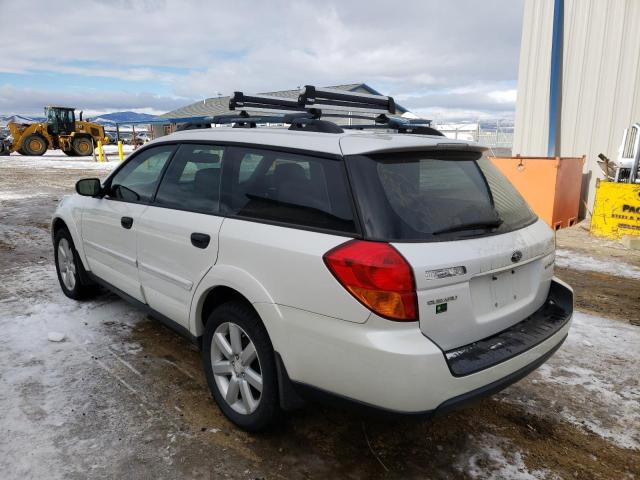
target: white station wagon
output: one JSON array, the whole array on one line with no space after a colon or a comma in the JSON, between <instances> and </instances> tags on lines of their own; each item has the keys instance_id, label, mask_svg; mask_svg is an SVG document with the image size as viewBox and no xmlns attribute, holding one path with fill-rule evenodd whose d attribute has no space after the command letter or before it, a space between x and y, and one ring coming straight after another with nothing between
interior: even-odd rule
<instances>
[{"instance_id":1,"label":"white station wagon","mask_svg":"<svg viewBox=\"0 0 640 480\"><path fill-rule=\"evenodd\" d=\"M76 194L62 200L51 221L56 265L63 294L74 299L88 298L102 284L200 345L209 388L223 413L239 427L253 431L269 427L282 411L299 407L305 399L319 398L367 410L426 416L442 413L512 384L545 362L566 339L573 310L572 289L554 277L554 233L535 216L511 184L491 165L482 146L447 139L427 126L415 126L384 114L377 116L374 130L357 124L348 129L320 118L321 109L394 113L392 98L305 87L297 100L236 94L230 104L241 114L211 119L211 123L228 123L237 128L186 129L148 143L127 158L102 184L98 179L79 180ZM273 117L250 117L248 107L285 110L279 121L290 127L250 127L275 122Z\"/></svg>"}]
</instances>

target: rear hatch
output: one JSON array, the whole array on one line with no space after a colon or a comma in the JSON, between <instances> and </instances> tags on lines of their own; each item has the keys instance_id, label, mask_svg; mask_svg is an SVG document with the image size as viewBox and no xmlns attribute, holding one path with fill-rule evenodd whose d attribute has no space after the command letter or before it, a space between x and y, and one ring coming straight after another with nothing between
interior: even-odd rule
<instances>
[{"instance_id":1,"label":"rear hatch","mask_svg":"<svg viewBox=\"0 0 640 480\"><path fill-rule=\"evenodd\" d=\"M509 182L496 170L481 150L431 150L347 156L347 162L366 237L371 240L390 241L412 266L415 277L421 331L445 351L488 337L509 327L536 311L545 302L553 273L553 233L543 222L539 221Z\"/></svg>"},{"instance_id":2,"label":"rear hatch","mask_svg":"<svg viewBox=\"0 0 640 480\"><path fill-rule=\"evenodd\" d=\"M549 237L549 228L540 221L524 229L500 235L468 240L437 243L392 243L413 267L416 283L420 328L425 335L445 350L468 344L495 334L522 320L537 310L546 300L552 276L553 242Z\"/></svg>"}]
</instances>

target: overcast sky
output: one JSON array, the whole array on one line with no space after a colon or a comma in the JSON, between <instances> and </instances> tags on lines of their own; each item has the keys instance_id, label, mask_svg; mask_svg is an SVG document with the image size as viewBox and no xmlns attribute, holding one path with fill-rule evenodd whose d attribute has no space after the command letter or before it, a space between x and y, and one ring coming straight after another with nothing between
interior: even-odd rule
<instances>
[{"instance_id":1,"label":"overcast sky","mask_svg":"<svg viewBox=\"0 0 640 480\"><path fill-rule=\"evenodd\" d=\"M0 113L41 114L44 104L63 104L79 107L91 114L125 110L153 113L162 113L202 98L229 94L234 91L257 92L294 88L304 84L329 85L363 82L384 93L395 96L397 102L428 119L513 118L515 102L522 17L522 0L316 1L163 1L85 0L81 2L40 0L0 0L1 23L0 30Z\"/></svg>"}]
</instances>

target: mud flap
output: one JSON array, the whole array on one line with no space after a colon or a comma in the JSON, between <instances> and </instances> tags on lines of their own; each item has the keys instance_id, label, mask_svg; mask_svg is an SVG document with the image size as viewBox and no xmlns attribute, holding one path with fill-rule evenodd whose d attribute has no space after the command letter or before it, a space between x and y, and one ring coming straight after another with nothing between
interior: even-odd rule
<instances>
[{"instance_id":1,"label":"mud flap","mask_svg":"<svg viewBox=\"0 0 640 480\"><path fill-rule=\"evenodd\" d=\"M274 352L275 356L276 369L277 373L280 405L283 411L293 411L302 408L305 404L304 400L300 397L294 388L280 355L278 352Z\"/></svg>"}]
</instances>

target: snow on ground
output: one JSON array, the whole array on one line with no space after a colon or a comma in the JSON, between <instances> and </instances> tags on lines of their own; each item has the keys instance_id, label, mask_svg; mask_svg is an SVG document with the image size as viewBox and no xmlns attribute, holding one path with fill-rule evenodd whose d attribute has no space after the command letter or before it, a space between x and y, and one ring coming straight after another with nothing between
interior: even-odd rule
<instances>
[{"instance_id":1,"label":"snow on ground","mask_svg":"<svg viewBox=\"0 0 640 480\"><path fill-rule=\"evenodd\" d=\"M527 410L542 416L554 414L575 425L590 431L624 448L640 449L640 329L633 325L576 311L568 337L565 343L551 359L532 374L529 380L536 388L525 392L523 386L519 384L502 394L503 400L524 405Z\"/></svg>"},{"instance_id":2,"label":"snow on ground","mask_svg":"<svg viewBox=\"0 0 640 480\"><path fill-rule=\"evenodd\" d=\"M71 410L81 416L96 409L90 404L98 400L100 416L116 411L119 417L111 421L111 428L119 430L122 424L128 424L131 440L140 441L145 428L161 420L152 405L145 404L136 386L129 383L110 366L96 358L110 355L110 349L117 348L121 351L139 351L141 347L133 342L110 345L105 341L109 337L102 334L104 322L115 319L129 326L143 317L141 312L110 296L103 296L92 302L75 302L63 296L57 287L55 271L48 262L38 266L31 266L13 271L10 280L0 285L0 323L3 333L0 339L0 399L3 411L0 420L2 435L0 439L0 471L7 472L7 478L76 478L78 462L88 471L110 471L110 458L117 457L117 451L128 446L115 440L109 430L83 433L77 430L78 426L69 420ZM105 377L114 379L134 400L126 413L115 403L117 397L94 399L95 384ZM49 341L50 332L58 332L66 337L59 344ZM147 420L136 428L130 417L138 412ZM164 454L169 458L174 446L168 445Z\"/></svg>"},{"instance_id":3,"label":"snow on ground","mask_svg":"<svg viewBox=\"0 0 640 480\"><path fill-rule=\"evenodd\" d=\"M634 266L623 262L618 259L612 260L601 260L577 251L561 249L556 249L556 258L555 262L556 266L566 268L583 271L591 271L609 274L610 275L634 279L640 279L640 268Z\"/></svg>"},{"instance_id":4,"label":"snow on ground","mask_svg":"<svg viewBox=\"0 0 640 480\"><path fill-rule=\"evenodd\" d=\"M93 157L70 157L66 155L60 150L49 150L42 156L26 156L15 153L8 156L0 156L0 165L11 167L19 167L26 166L30 168L41 169L75 169L98 170L105 170L109 171L116 167L120 163L118 157L116 145L109 145L104 147L105 152L110 160L105 162L93 161ZM124 151L125 157L134 150L128 145Z\"/></svg>"},{"instance_id":5,"label":"snow on ground","mask_svg":"<svg viewBox=\"0 0 640 480\"><path fill-rule=\"evenodd\" d=\"M507 440L491 434L483 434L479 438L469 437L469 441L472 446L469 450L461 455L456 464L456 468L473 479L492 480L536 480L554 478L548 470L529 470L524 462L522 452L518 450Z\"/></svg>"}]
</instances>

